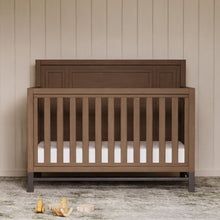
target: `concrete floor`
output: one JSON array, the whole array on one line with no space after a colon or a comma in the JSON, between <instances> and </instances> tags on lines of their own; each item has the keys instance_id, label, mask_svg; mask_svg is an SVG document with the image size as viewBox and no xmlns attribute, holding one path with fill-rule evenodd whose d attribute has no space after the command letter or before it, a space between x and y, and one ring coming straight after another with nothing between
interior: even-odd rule
<instances>
[{"instance_id":1,"label":"concrete floor","mask_svg":"<svg viewBox=\"0 0 220 220\"><path fill-rule=\"evenodd\" d=\"M69 198L70 204L74 207L74 211L68 219L115 219L123 220L135 219L135 220L150 219L220 219L220 178L196 178L197 185L195 193L188 193L185 183L128 183L124 184L108 183L49 183L38 183L36 184L34 193L27 193L25 187L25 179L21 179L0 178L0 219L43 219L47 220L56 219L63 219L58 217L54 217L48 209L45 214L35 214L33 210L35 206L36 200L41 193L46 204L56 203L60 197L64 196ZM89 203L95 204L96 209L92 214L84 215L80 214L75 211L78 204Z\"/></svg>"}]
</instances>

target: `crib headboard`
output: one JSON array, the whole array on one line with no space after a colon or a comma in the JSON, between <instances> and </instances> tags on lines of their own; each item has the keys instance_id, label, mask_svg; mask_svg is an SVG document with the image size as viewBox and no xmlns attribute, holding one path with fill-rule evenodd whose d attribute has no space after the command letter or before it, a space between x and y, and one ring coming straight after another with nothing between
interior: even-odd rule
<instances>
[{"instance_id":1,"label":"crib headboard","mask_svg":"<svg viewBox=\"0 0 220 220\"><path fill-rule=\"evenodd\" d=\"M186 76L185 65L185 60L36 60L36 87L47 88L99 88L172 88L185 87L185 80Z\"/></svg>"},{"instance_id":2,"label":"crib headboard","mask_svg":"<svg viewBox=\"0 0 220 220\"><path fill-rule=\"evenodd\" d=\"M185 81L186 76L185 65L185 60L36 60L36 86L43 88L177 88L186 86ZM115 140L119 140L120 136L120 124L116 122L120 122L119 113L119 100L115 100ZM128 137L132 137L133 132L132 127L132 103L128 101ZM77 140L82 140L81 123L81 110L80 108L76 111L80 114L77 117ZM158 140L158 115L156 114L154 118L154 140ZM89 123L92 129L90 129L91 134L89 135L91 140L94 140L95 136L95 126L94 121L91 116ZM103 121L107 121L107 104L104 99L102 104L103 112ZM107 140L107 135L108 133L107 122L102 125L103 140ZM166 134L166 140L170 140L171 136L171 124L167 123ZM65 124L64 127L64 139L68 141L69 130L69 126ZM51 127L52 137L53 140L56 136L56 124ZM153 112L159 112L158 105L155 101L153 108ZM43 140L43 129L39 129L39 140ZM166 109L167 117L171 117L169 104ZM183 107L180 102L179 107L180 114L183 114ZM92 104L89 109L94 116L94 106ZM179 131L180 139L183 139L183 129ZM146 133L142 128L141 139L143 139ZM52 113L56 111L53 103L51 103ZM39 123L43 125L43 115L39 119ZM68 114L66 114L63 121L68 121ZM145 124L144 120L140 122L140 126L144 126ZM41 103L39 109L43 109L43 103ZM144 109L144 103L141 103L140 107ZM64 104L64 111L68 107Z\"/></svg>"}]
</instances>

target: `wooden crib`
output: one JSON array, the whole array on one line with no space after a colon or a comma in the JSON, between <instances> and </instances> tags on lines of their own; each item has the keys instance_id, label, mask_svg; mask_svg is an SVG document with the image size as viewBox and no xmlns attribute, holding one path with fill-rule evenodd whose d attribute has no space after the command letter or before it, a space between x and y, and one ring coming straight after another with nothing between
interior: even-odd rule
<instances>
[{"instance_id":1,"label":"wooden crib","mask_svg":"<svg viewBox=\"0 0 220 220\"><path fill-rule=\"evenodd\" d=\"M28 176L28 184L27 191L34 191L34 181L47 181L51 180L62 181L96 181L100 180L107 181L119 181L123 180L132 181L163 180L188 181L189 191L194 191L194 156L195 96L194 89L185 87L185 60L36 60L36 88L28 88L27 121ZM151 177L151 173L160 173L160 177ZM59 175L64 173L68 175Z\"/></svg>"}]
</instances>

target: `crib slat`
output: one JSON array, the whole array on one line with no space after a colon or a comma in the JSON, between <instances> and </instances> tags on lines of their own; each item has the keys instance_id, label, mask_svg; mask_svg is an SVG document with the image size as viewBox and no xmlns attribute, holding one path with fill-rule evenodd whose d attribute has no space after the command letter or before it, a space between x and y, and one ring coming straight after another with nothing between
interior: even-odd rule
<instances>
[{"instance_id":1,"label":"crib slat","mask_svg":"<svg viewBox=\"0 0 220 220\"><path fill-rule=\"evenodd\" d=\"M58 97L57 100L57 161L58 163L62 163L63 161L63 99L62 97Z\"/></svg>"},{"instance_id":2,"label":"crib slat","mask_svg":"<svg viewBox=\"0 0 220 220\"><path fill-rule=\"evenodd\" d=\"M146 133L147 131L146 135L147 151L147 163L152 163L153 147L153 104L152 99L150 96L148 99L147 97L146 106L147 104L146 109L147 110L146 117Z\"/></svg>"},{"instance_id":3,"label":"crib slat","mask_svg":"<svg viewBox=\"0 0 220 220\"><path fill-rule=\"evenodd\" d=\"M83 127L82 125L83 141L83 163L86 164L88 163L89 151L88 153L89 143L89 110L88 101L88 97L83 97L83 113L82 117L83 115L82 121Z\"/></svg>"},{"instance_id":4,"label":"crib slat","mask_svg":"<svg viewBox=\"0 0 220 220\"><path fill-rule=\"evenodd\" d=\"M189 98L185 98L184 101L185 101L184 106L184 138L185 154L185 163L188 163L189 149Z\"/></svg>"},{"instance_id":5,"label":"crib slat","mask_svg":"<svg viewBox=\"0 0 220 220\"><path fill-rule=\"evenodd\" d=\"M76 161L76 102L75 98L70 98L70 161L71 163L75 163Z\"/></svg>"},{"instance_id":6,"label":"crib slat","mask_svg":"<svg viewBox=\"0 0 220 220\"><path fill-rule=\"evenodd\" d=\"M124 96L122 99L121 97L121 158L122 156L121 160L121 163L126 163L127 161L127 100Z\"/></svg>"},{"instance_id":7,"label":"crib slat","mask_svg":"<svg viewBox=\"0 0 220 220\"><path fill-rule=\"evenodd\" d=\"M102 114L101 109L101 99L99 96L97 99L96 97L95 104L95 144L96 148L95 146L96 158L95 156L96 163L101 163L101 156L102 140L101 123Z\"/></svg>"},{"instance_id":8,"label":"crib slat","mask_svg":"<svg viewBox=\"0 0 220 220\"><path fill-rule=\"evenodd\" d=\"M178 162L178 98L174 97L176 98L172 98L172 163L177 164Z\"/></svg>"},{"instance_id":9,"label":"crib slat","mask_svg":"<svg viewBox=\"0 0 220 220\"><path fill-rule=\"evenodd\" d=\"M134 147L134 161L135 163L139 163L140 161L140 99L138 98L134 98L133 109L133 131Z\"/></svg>"},{"instance_id":10,"label":"crib slat","mask_svg":"<svg viewBox=\"0 0 220 220\"><path fill-rule=\"evenodd\" d=\"M45 149L44 153L45 151L44 159L45 157L45 163L48 164L50 163L50 150L51 146L50 135L50 98L45 98L44 101L44 137Z\"/></svg>"},{"instance_id":11,"label":"crib slat","mask_svg":"<svg viewBox=\"0 0 220 220\"><path fill-rule=\"evenodd\" d=\"M34 116L33 120L34 128L34 160L36 164L38 161L38 98L35 97L34 100Z\"/></svg>"},{"instance_id":12,"label":"crib slat","mask_svg":"<svg viewBox=\"0 0 220 220\"><path fill-rule=\"evenodd\" d=\"M165 163L165 143L166 145L165 140L165 98L163 97L161 98L159 98L159 153L160 151L159 156L160 158L159 159L161 164Z\"/></svg>"},{"instance_id":13,"label":"crib slat","mask_svg":"<svg viewBox=\"0 0 220 220\"><path fill-rule=\"evenodd\" d=\"M115 146L114 139L114 98L110 97L112 98L108 98L108 163L112 164L113 162L114 164L114 144Z\"/></svg>"}]
</instances>

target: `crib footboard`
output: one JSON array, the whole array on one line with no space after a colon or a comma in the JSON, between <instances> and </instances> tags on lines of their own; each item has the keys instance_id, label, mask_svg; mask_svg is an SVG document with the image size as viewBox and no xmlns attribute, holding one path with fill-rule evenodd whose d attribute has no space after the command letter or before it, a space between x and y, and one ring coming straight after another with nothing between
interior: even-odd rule
<instances>
[{"instance_id":1,"label":"crib footboard","mask_svg":"<svg viewBox=\"0 0 220 220\"><path fill-rule=\"evenodd\" d=\"M150 89L112 89L77 89L73 88L69 89L28 88L27 131L28 169L29 191L33 190L34 173L45 172L96 173L128 173L171 172L188 173L189 181L189 190L194 191L194 172L195 100L194 88Z\"/></svg>"}]
</instances>

